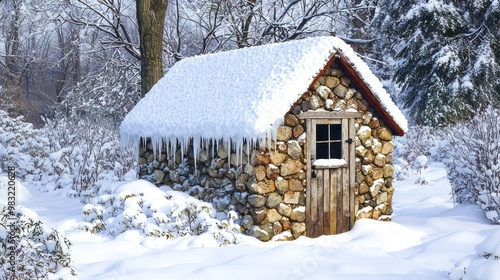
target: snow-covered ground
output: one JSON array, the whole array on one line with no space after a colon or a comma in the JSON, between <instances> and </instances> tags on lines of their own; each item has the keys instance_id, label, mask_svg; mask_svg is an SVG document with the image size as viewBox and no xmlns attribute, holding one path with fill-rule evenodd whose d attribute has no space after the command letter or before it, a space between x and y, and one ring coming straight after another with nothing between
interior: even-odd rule
<instances>
[{"instance_id":1,"label":"snow-covered ground","mask_svg":"<svg viewBox=\"0 0 500 280\"><path fill-rule=\"evenodd\" d=\"M499 233L500 227L490 224L478 206L466 205L454 206L450 194L451 189L443 165L433 162L419 175L413 175L404 181L395 182L393 222L382 222L366 219L357 221L354 228L349 232L333 236L324 236L313 239L302 237L295 241L263 243L244 235L238 245L217 247L210 236L186 237L165 241L146 239L136 231L128 231L114 238L107 235L91 234L77 228L83 220L82 205L77 199L66 198L64 194L54 192L42 193L30 188L32 197L20 204L35 211L44 223L63 233L73 244L72 249L73 267L80 279L284 279L449 279L449 274L461 260L472 254L471 260L480 259L476 247L488 237ZM494 271L500 272L500 261L495 261L488 273L484 274L482 279L495 279ZM414 184L422 176L430 182L426 185Z\"/></svg>"}]
</instances>

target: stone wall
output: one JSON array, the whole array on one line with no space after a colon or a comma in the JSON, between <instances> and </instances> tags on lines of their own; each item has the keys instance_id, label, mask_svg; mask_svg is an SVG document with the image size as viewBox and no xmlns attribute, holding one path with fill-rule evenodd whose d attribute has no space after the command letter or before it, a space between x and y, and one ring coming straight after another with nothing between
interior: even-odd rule
<instances>
[{"instance_id":1,"label":"stone wall","mask_svg":"<svg viewBox=\"0 0 500 280\"><path fill-rule=\"evenodd\" d=\"M295 115L311 110L343 111L353 109L363 113L363 117L356 120L356 158L357 218L370 218L382 220L390 220L392 199L394 189L392 185L392 153L394 149L391 131L378 120L360 94L351 85L350 80L334 64L313 85L311 91L306 92L284 118L284 124L278 128L276 143L272 142L268 151L267 146L251 148L245 145L241 156L221 146L206 145L198 155L194 154L191 146L183 156L179 148L173 157L169 158L161 152L155 157L150 143L140 148L139 175L157 184L165 184L203 200L212 203L219 213L234 210L240 215L240 223L247 233L261 240L291 240L305 234L305 213L306 171L304 121L298 119ZM195 155L197 164L195 168Z\"/></svg>"}]
</instances>

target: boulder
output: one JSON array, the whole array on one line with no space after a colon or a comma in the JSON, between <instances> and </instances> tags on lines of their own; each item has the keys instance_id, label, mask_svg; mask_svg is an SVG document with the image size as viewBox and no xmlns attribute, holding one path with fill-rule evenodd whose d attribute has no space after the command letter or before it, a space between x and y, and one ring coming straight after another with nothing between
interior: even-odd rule
<instances>
[{"instance_id":1,"label":"boulder","mask_svg":"<svg viewBox=\"0 0 500 280\"><path fill-rule=\"evenodd\" d=\"M290 217L292 213L292 207L289 205L285 203L280 203L277 208L278 213L281 213L279 214L286 217Z\"/></svg>"},{"instance_id":2,"label":"boulder","mask_svg":"<svg viewBox=\"0 0 500 280\"><path fill-rule=\"evenodd\" d=\"M300 135L304 133L304 129L302 125L300 124L297 125L293 128L292 133L293 138L297 139Z\"/></svg>"},{"instance_id":3,"label":"boulder","mask_svg":"<svg viewBox=\"0 0 500 280\"><path fill-rule=\"evenodd\" d=\"M292 135L292 128L288 126L279 126L277 130L277 140L284 141L286 141L290 139Z\"/></svg>"},{"instance_id":4,"label":"boulder","mask_svg":"<svg viewBox=\"0 0 500 280\"><path fill-rule=\"evenodd\" d=\"M377 154L373 162L376 166L383 167L385 164L385 155L381 154Z\"/></svg>"},{"instance_id":5,"label":"boulder","mask_svg":"<svg viewBox=\"0 0 500 280\"><path fill-rule=\"evenodd\" d=\"M284 231L289 230L291 227L291 222L289 218L285 217L284 216L280 222L282 225Z\"/></svg>"},{"instance_id":6,"label":"boulder","mask_svg":"<svg viewBox=\"0 0 500 280\"><path fill-rule=\"evenodd\" d=\"M270 181L264 182L266 181L262 181L257 183L254 182L248 187L250 192L253 193L260 194L264 194L272 192L276 191L275 190L275 188L274 181Z\"/></svg>"},{"instance_id":7,"label":"boulder","mask_svg":"<svg viewBox=\"0 0 500 280\"><path fill-rule=\"evenodd\" d=\"M359 183L359 193L357 193L361 195L367 193L370 189L368 185L364 182L363 181L360 185Z\"/></svg>"},{"instance_id":8,"label":"boulder","mask_svg":"<svg viewBox=\"0 0 500 280\"><path fill-rule=\"evenodd\" d=\"M271 163L277 166L281 165L281 164L287 157L287 155L278 151L274 151L274 150L269 152L270 160Z\"/></svg>"},{"instance_id":9,"label":"boulder","mask_svg":"<svg viewBox=\"0 0 500 280\"><path fill-rule=\"evenodd\" d=\"M371 137L371 128L367 126L362 126L358 129L357 134L358 138L360 139L362 143L367 142L365 141Z\"/></svg>"},{"instance_id":10,"label":"boulder","mask_svg":"<svg viewBox=\"0 0 500 280\"><path fill-rule=\"evenodd\" d=\"M349 86L351 82L349 78L347 76L343 76L342 75L341 80L342 85L343 85L347 87Z\"/></svg>"},{"instance_id":11,"label":"boulder","mask_svg":"<svg viewBox=\"0 0 500 280\"><path fill-rule=\"evenodd\" d=\"M303 169L303 164L298 160L288 159L280 165L280 172L281 176L285 176L292 175L298 173Z\"/></svg>"},{"instance_id":12,"label":"boulder","mask_svg":"<svg viewBox=\"0 0 500 280\"><path fill-rule=\"evenodd\" d=\"M320 97L324 100L328 99L330 95L333 92L326 86L320 86L315 90Z\"/></svg>"},{"instance_id":13,"label":"boulder","mask_svg":"<svg viewBox=\"0 0 500 280\"><path fill-rule=\"evenodd\" d=\"M290 179L289 182L289 190L292 191L299 191L299 192L304 190L304 187L301 181L302 180L294 179Z\"/></svg>"},{"instance_id":14,"label":"boulder","mask_svg":"<svg viewBox=\"0 0 500 280\"><path fill-rule=\"evenodd\" d=\"M381 153L385 155L389 155L388 154L393 152L394 150L394 145L393 143L389 141L390 142L385 142L382 146Z\"/></svg>"},{"instance_id":15,"label":"boulder","mask_svg":"<svg viewBox=\"0 0 500 280\"><path fill-rule=\"evenodd\" d=\"M300 222L304 222L305 220L305 207L301 206L294 209L293 210L291 214L290 219L293 221Z\"/></svg>"},{"instance_id":16,"label":"boulder","mask_svg":"<svg viewBox=\"0 0 500 280\"><path fill-rule=\"evenodd\" d=\"M348 88L343 85L339 85L335 87L333 91L335 95L342 99L345 98Z\"/></svg>"},{"instance_id":17,"label":"boulder","mask_svg":"<svg viewBox=\"0 0 500 280\"><path fill-rule=\"evenodd\" d=\"M266 204L266 207L271 208L276 208L283 200L281 196L277 193L270 193L267 198Z\"/></svg>"},{"instance_id":18,"label":"boulder","mask_svg":"<svg viewBox=\"0 0 500 280\"><path fill-rule=\"evenodd\" d=\"M312 97L311 95L310 101L309 99L311 109L314 110L316 110L323 107L324 103L324 102L319 96L315 95L313 95Z\"/></svg>"},{"instance_id":19,"label":"boulder","mask_svg":"<svg viewBox=\"0 0 500 280\"><path fill-rule=\"evenodd\" d=\"M161 170L155 170L153 173L153 177L156 183L157 182L159 183L163 182L163 181L165 177L165 172Z\"/></svg>"},{"instance_id":20,"label":"boulder","mask_svg":"<svg viewBox=\"0 0 500 280\"><path fill-rule=\"evenodd\" d=\"M385 182L381 179L377 179L379 180L375 180L370 188L370 193L371 197L376 197L382 187L384 183Z\"/></svg>"},{"instance_id":21,"label":"boulder","mask_svg":"<svg viewBox=\"0 0 500 280\"><path fill-rule=\"evenodd\" d=\"M300 157L302 153L302 150L298 142L294 140L289 140L288 143L287 153L292 159L296 159Z\"/></svg>"},{"instance_id":22,"label":"boulder","mask_svg":"<svg viewBox=\"0 0 500 280\"><path fill-rule=\"evenodd\" d=\"M220 145L217 150L217 156L222 159L226 159L228 156L228 152L226 148L222 145Z\"/></svg>"},{"instance_id":23,"label":"boulder","mask_svg":"<svg viewBox=\"0 0 500 280\"><path fill-rule=\"evenodd\" d=\"M384 127L380 127L378 130L378 137L382 140L391 141L392 139L392 135L390 131L386 128Z\"/></svg>"},{"instance_id":24,"label":"boulder","mask_svg":"<svg viewBox=\"0 0 500 280\"><path fill-rule=\"evenodd\" d=\"M294 115L290 114L286 114L285 117L284 122L286 126L293 127L299 124L299 119Z\"/></svg>"},{"instance_id":25,"label":"boulder","mask_svg":"<svg viewBox=\"0 0 500 280\"><path fill-rule=\"evenodd\" d=\"M266 197L259 195L251 195L247 197L247 199L248 203L254 207L257 208L264 206L266 203Z\"/></svg>"},{"instance_id":26,"label":"boulder","mask_svg":"<svg viewBox=\"0 0 500 280\"><path fill-rule=\"evenodd\" d=\"M290 204L298 204L299 202L300 197L300 193L298 192L293 192L289 191L285 193L284 198L284 202Z\"/></svg>"},{"instance_id":27,"label":"boulder","mask_svg":"<svg viewBox=\"0 0 500 280\"><path fill-rule=\"evenodd\" d=\"M237 189L241 191L245 190L246 186L246 182L247 182L250 176L248 174L244 173L237 178L237 179L235 183L236 190Z\"/></svg>"},{"instance_id":28,"label":"boulder","mask_svg":"<svg viewBox=\"0 0 500 280\"><path fill-rule=\"evenodd\" d=\"M269 164L266 170L266 178L269 180L274 180L278 178L279 176L279 168L273 164Z\"/></svg>"},{"instance_id":29,"label":"boulder","mask_svg":"<svg viewBox=\"0 0 500 280\"><path fill-rule=\"evenodd\" d=\"M282 218L282 217L278 212L276 209L268 209L266 212L266 218L268 223L273 223L281 220Z\"/></svg>"},{"instance_id":30,"label":"boulder","mask_svg":"<svg viewBox=\"0 0 500 280\"><path fill-rule=\"evenodd\" d=\"M295 239L299 237L300 236L305 233L306 228L305 223L294 222L293 224L292 222L291 228L292 234Z\"/></svg>"},{"instance_id":31,"label":"boulder","mask_svg":"<svg viewBox=\"0 0 500 280\"><path fill-rule=\"evenodd\" d=\"M388 164L386 164L383 169L383 177L386 178L392 178L394 174L394 170L392 165Z\"/></svg>"},{"instance_id":32,"label":"boulder","mask_svg":"<svg viewBox=\"0 0 500 280\"><path fill-rule=\"evenodd\" d=\"M254 222L252 217L249 215L244 215L242 221L241 220L241 224L246 230L250 230L254 225Z\"/></svg>"},{"instance_id":33,"label":"boulder","mask_svg":"<svg viewBox=\"0 0 500 280\"><path fill-rule=\"evenodd\" d=\"M253 226L249 231L248 234L251 236L256 238L261 241L268 241L270 240L272 236L265 230L264 230L257 226ZM272 225L271 228L272 230Z\"/></svg>"},{"instance_id":34,"label":"boulder","mask_svg":"<svg viewBox=\"0 0 500 280\"><path fill-rule=\"evenodd\" d=\"M325 86L329 88L330 89L335 89L341 82L339 78L335 77L328 76L326 77L325 78Z\"/></svg>"},{"instance_id":35,"label":"boulder","mask_svg":"<svg viewBox=\"0 0 500 280\"><path fill-rule=\"evenodd\" d=\"M283 194L288 191L289 185L288 180L284 179L279 179L275 180L275 186L279 194Z\"/></svg>"},{"instance_id":36,"label":"boulder","mask_svg":"<svg viewBox=\"0 0 500 280\"><path fill-rule=\"evenodd\" d=\"M263 181L266 177L266 167L264 165L260 165L255 168L255 176L257 181Z\"/></svg>"}]
</instances>

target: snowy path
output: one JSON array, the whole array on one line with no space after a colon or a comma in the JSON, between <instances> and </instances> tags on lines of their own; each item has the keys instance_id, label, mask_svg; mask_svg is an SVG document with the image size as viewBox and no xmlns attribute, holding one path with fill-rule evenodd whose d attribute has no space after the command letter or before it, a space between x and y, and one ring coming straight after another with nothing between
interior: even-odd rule
<instances>
[{"instance_id":1,"label":"snowy path","mask_svg":"<svg viewBox=\"0 0 500 280\"><path fill-rule=\"evenodd\" d=\"M63 232L73 242L72 253L75 269L80 279L281 279L448 279L448 272L454 267L456 262L475 252L474 247L486 238L490 232L499 227L490 225L478 206L453 206L450 196L450 188L444 168L439 164L433 163L422 175L430 179L430 185L419 185L413 184L419 175L415 175L402 182L396 182L393 223L361 219L350 232L334 236L324 236L315 239L301 238L292 242L274 242L262 243L246 237L240 245L223 247L203 247L204 242L202 237L189 237L166 242L142 242L143 238L136 232L129 232L114 239L79 231L76 226L81 218L82 205L75 200L52 194L34 194L32 199L22 203L37 212L45 223Z\"/></svg>"}]
</instances>

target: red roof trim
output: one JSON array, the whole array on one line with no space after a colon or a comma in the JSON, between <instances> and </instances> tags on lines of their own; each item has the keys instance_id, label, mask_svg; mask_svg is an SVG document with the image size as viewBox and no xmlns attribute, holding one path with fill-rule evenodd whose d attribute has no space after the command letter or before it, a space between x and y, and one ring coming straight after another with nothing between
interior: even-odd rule
<instances>
[{"instance_id":1,"label":"red roof trim","mask_svg":"<svg viewBox=\"0 0 500 280\"><path fill-rule=\"evenodd\" d=\"M337 53L332 59L338 64L340 68L344 73L351 81L364 98L373 109L377 115L385 124L391 131L393 135L402 136L405 134L402 128L397 124L389 113L385 109L380 102L354 69L341 54ZM329 65L331 64L329 61Z\"/></svg>"}]
</instances>

